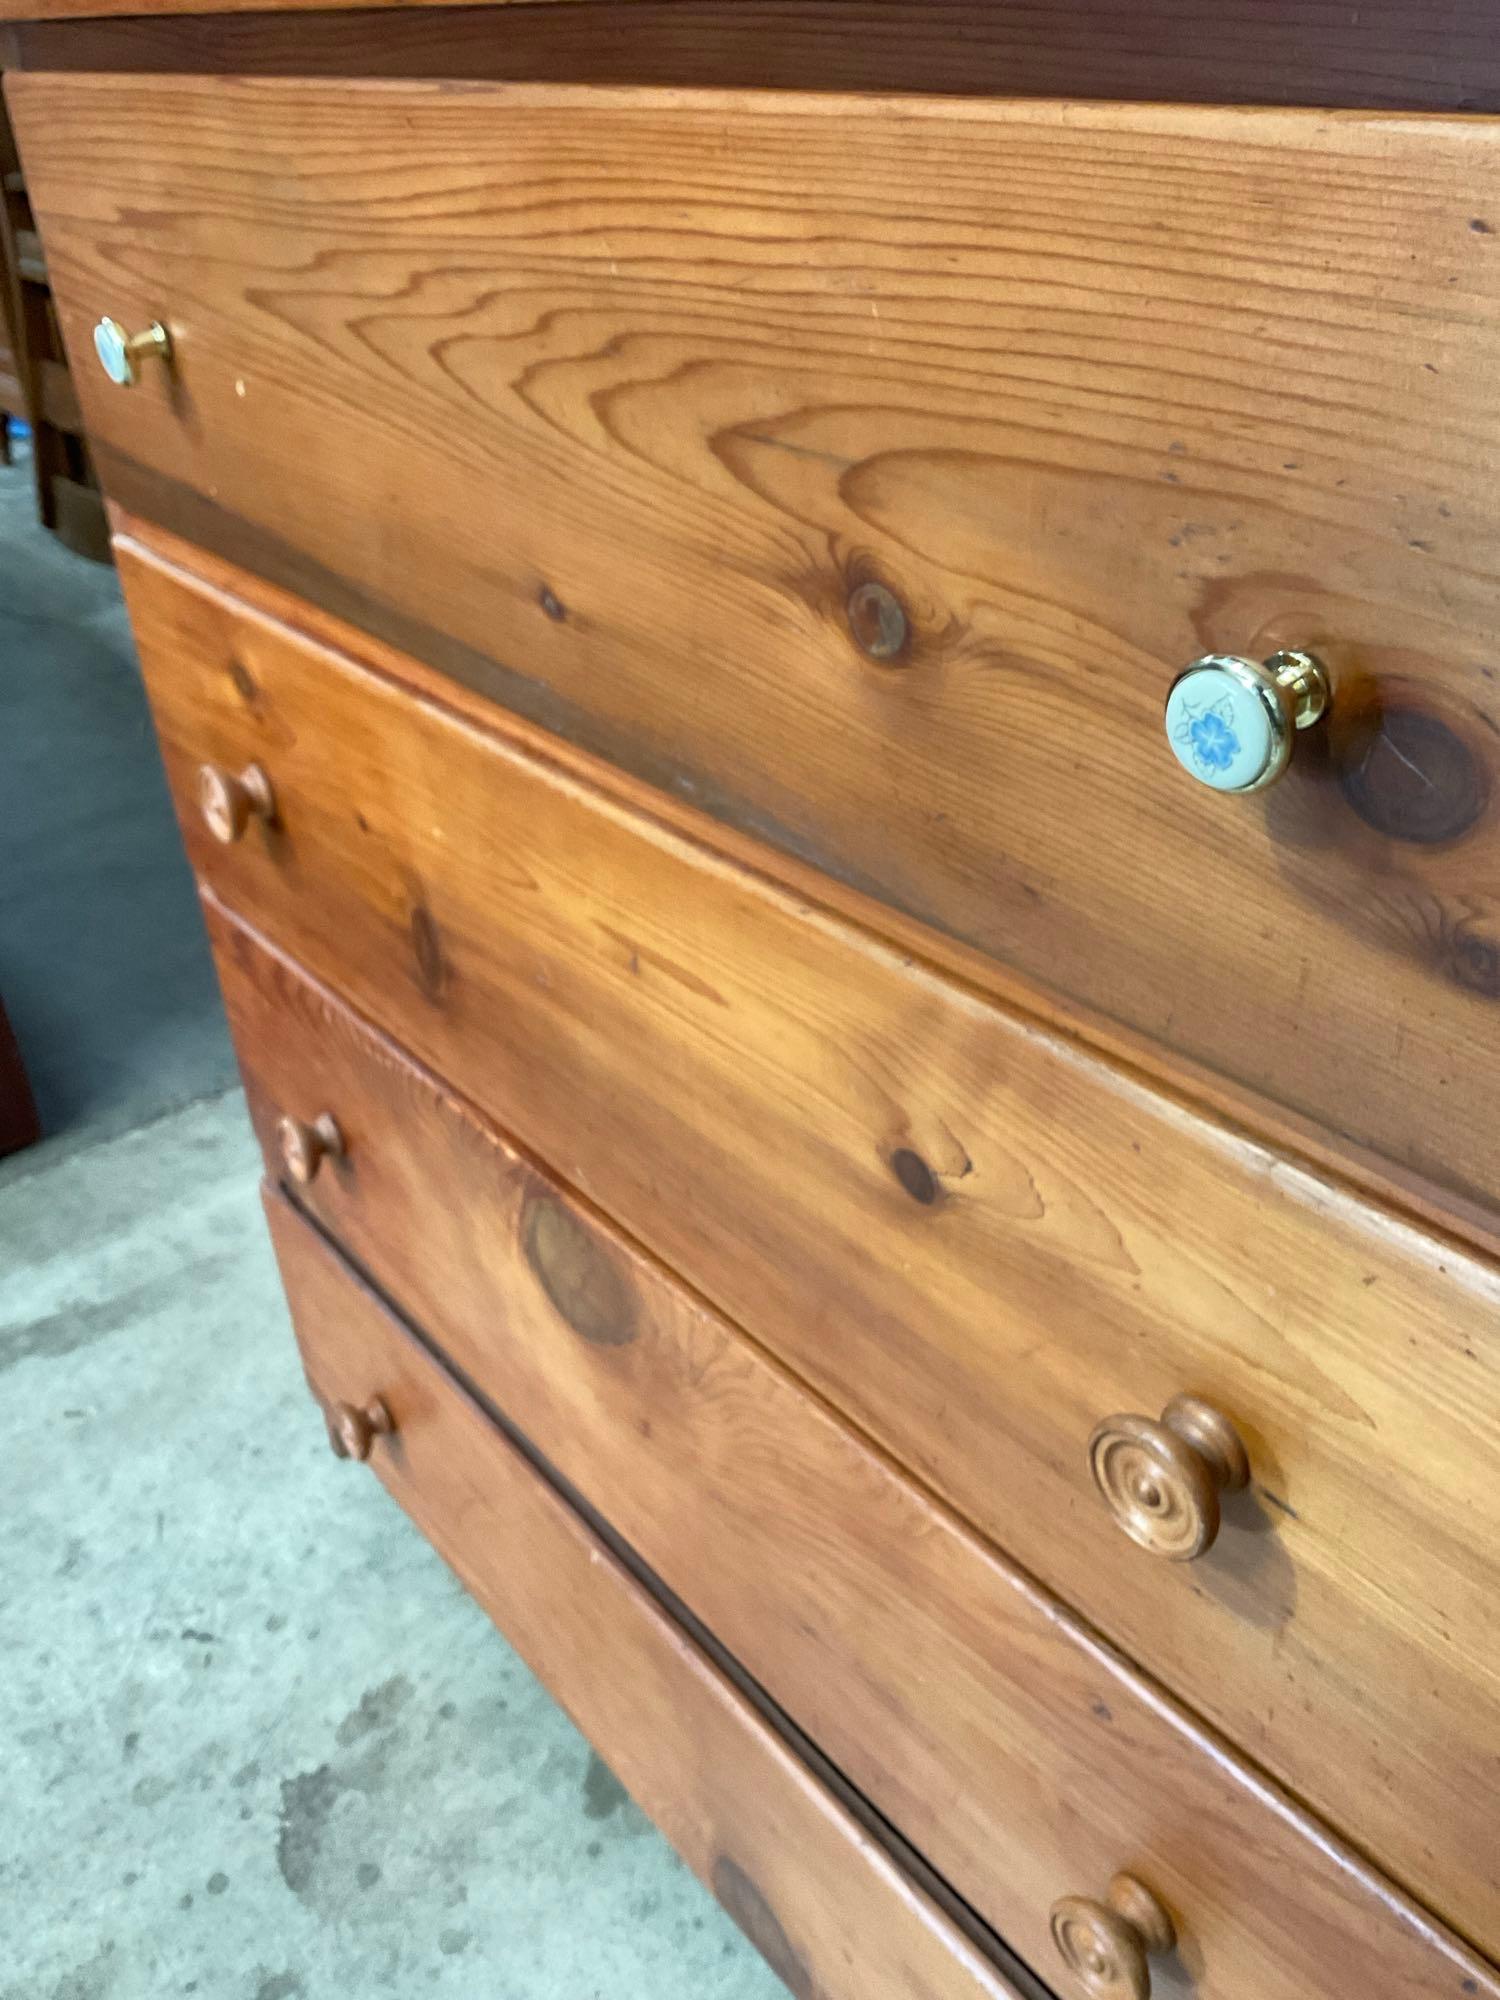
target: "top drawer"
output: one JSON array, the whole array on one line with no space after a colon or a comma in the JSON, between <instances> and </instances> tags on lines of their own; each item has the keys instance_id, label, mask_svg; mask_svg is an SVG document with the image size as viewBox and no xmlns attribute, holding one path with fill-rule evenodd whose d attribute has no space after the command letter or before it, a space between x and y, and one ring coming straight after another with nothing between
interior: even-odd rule
<instances>
[{"instance_id":1,"label":"top drawer","mask_svg":"<svg viewBox=\"0 0 1500 2000\"><path fill-rule=\"evenodd\" d=\"M1160 1058L1201 1070L1474 1221L1500 1197L1494 1111L1500 912L1493 776L1500 749L1500 664L1495 655L1500 375L1500 133L1478 121L1160 109L41 74L8 84L90 427L115 498L296 587L549 725L930 926L982 977L1038 980ZM1162 730L1163 699L1180 668L1209 651L1262 659L1285 647L1314 648L1328 666L1333 702L1277 786L1248 798L1217 795L1179 769ZM169 326L176 360L112 388L90 352L98 316Z\"/></svg>"}]
</instances>

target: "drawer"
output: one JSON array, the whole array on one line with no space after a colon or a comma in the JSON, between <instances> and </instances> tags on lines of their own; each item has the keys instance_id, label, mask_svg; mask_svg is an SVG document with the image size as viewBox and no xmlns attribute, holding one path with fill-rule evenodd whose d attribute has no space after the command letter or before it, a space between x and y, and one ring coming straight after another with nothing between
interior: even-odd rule
<instances>
[{"instance_id":1,"label":"drawer","mask_svg":"<svg viewBox=\"0 0 1500 2000\"><path fill-rule=\"evenodd\" d=\"M462 1121L386 1052L387 1091L411 1123L442 1137L479 1169L464 1191L472 1233L454 1229L449 1182L404 1223L426 1266L422 1292L445 1300L444 1317L429 1328L529 1438L852 1783L1029 1962L1074 1994L1129 1992L1128 1984L1074 1980L1057 1964L1048 1911L1066 1895L1096 1896L1119 1869L1160 1897L1181 1942L1150 1966L1155 1996L1291 2000L1500 1994L1500 1983L1292 1807L1274 1796L1013 1570L1001 1564L777 1369L544 1179ZM490 1544L506 1495L486 1491L487 1467L430 1365L418 1370L371 1293L357 1289L333 1250L275 1198L268 1205L282 1269L319 1392L361 1412L379 1398L395 1422L394 1450L376 1438L370 1449L420 1523L467 1568L484 1557L504 1623L512 1552L527 1548L524 1520ZM605 1680L594 1645L571 1668L580 1693ZM542 1674L570 1645L537 1641ZM357 1178L364 1135L350 1130L349 1172ZM534 1550L521 1565L522 1583L546 1558Z\"/></svg>"},{"instance_id":2,"label":"drawer","mask_svg":"<svg viewBox=\"0 0 1500 2000\"><path fill-rule=\"evenodd\" d=\"M222 896L498 1120L868 1430L984 1531L1470 1935L1500 1946L1494 1830L1500 1735L1500 1280L1489 1267L1359 1202L590 791L522 749L126 547L120 552L172 782L195 865ZM1090 1478L1090 1434L1116 1412L1153 1420L1181 1394L1202 1398L1229 1419L1248 1451L1252 1489L1226 1498L1217 1543L1191 1564L1160 1560L1119 1533ZM277 1032L271 1003L242 1040L283 1108L306 1120L332 1085L330 1050ZM203 761L270 772L280 816L227 846L207 836L196 796ZM377 1234L428 1208L426 1169L392 1186ZM378 1150L393 1172L409 1146L391 1130ZM1192 1462L1165 1489L1191 1501Z\"/></svg>"},{"instance_id":3,"label":"drawer","mask_svg":"<svg viewBox=\"0 0 1500 2000\"><path fill-rule=\"evenodd\" d=\"M1500 1230L1496 1090L1500 1042L1500 665L1496 664L1500 131L1477 121L1209 109L590 92L560 88L33 74L8 85L93 441L114 499L278 580L898 913L980 982L1036 982L1134 1050L1477 1227ZM1181 667L1211 652L1264 658L1314 647L1332 676L1332 706L1273 790L1225 798L1184 775L1163 734L1163 699ZM177 364L117 391L92 359L99 315L170 324Z\"/></svg>"},{"instance_id":4,"label":"drawer","mask_svg":"<svg viewBox=\"0 0 1500 2000\"><path fill-rule=\"evenodd\" d=\"M388 1436L356 1441L381 1479L640 1803L768 1959L797 2000L1040 2000L1039 1991L1018 1969L1016 1982L994 1965L886 1854L551 1486L277 1195L268 1189L266 1204L311 1387L334 1424L342 1410L363 1411L376 1394L397 1426Z\"/></svg>"}]
</instances>

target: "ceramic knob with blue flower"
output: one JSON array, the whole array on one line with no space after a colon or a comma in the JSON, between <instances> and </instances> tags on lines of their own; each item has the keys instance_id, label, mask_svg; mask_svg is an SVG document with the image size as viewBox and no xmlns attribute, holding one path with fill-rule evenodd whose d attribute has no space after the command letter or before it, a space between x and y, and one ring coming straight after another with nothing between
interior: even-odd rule
<instances>
[{"instance_id":1,"label":"ceramic knob with blue flower","mask_svg":"<svg viewBox=\"0 0 1500 2000\"><path fill-rule=\"evenodd\" d=\"M1207 655L1193 662L1174 681L1166 700L1166 734L1172 750L1185 771L1213 790L1239 794L1258 791L1278 779L1288 767L1297 731L1311 727L1325 714L1329 700L1329 679L1323 664L1310 652L1289 649L1272 655L1264 664L1237 655Z\"/></svg>"},{"instance_id":2,"label":"ceramic knob with blue flower","mask_svg":"<svg viewBox=\"0 0 1500 2000\"><path fill-rule=\"evenodd\" d=\"M143 331L131 334L114 319L107 316L96 324L93 335L96 355L108 379L119 387L132 387L138 382L141 362L154 357L169 362L172 354L171 336L163 325L154 321Z\"/></svg>"}]
</instances>

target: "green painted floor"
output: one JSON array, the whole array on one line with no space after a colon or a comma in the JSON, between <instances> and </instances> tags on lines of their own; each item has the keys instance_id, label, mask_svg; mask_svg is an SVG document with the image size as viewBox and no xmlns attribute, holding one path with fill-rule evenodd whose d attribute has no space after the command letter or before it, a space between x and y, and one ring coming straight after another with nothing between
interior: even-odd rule
<instances>
[{"instance_id":1,"label":"green painted floor","mask_svg":"<svg viewBox=\"0 0 1500 2000\"><path fill-rule=\"evenodd\" d=\"M0 1751L0 2000L340 2000L449 1993L481 2000L770 2000L783 1991L372 1479L332 1459L301 1380L255 1194L256 1164L186 872L180 861L112 576L64 555L30 521L25 469L0 470L0 984L37 1084L50 1138L0 1167Z\"/></svg>"}]
</instances>

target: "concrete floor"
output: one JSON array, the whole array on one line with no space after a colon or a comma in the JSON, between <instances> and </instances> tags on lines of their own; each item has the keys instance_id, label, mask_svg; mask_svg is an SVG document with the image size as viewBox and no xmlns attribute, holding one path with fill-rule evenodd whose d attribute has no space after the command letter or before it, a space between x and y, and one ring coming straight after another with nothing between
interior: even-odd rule
<instances>
[{"instance_id":1,"label":"concrete floor","mask_svg":"<svg viewBox=\"0 0 1500 2000\"><path fill-rule=\"evenodd\" d=\"M35 524L29 467L0 468L0 992L24 1053L45 1131L117 1131L195 1096L230 1087L236 1077L187 865L181 851L114 572L72 555Z\"/></svg>"},{"instance_id":2,"label":"concrete floor","mask_svg":"<svg viewBox=\"0 0 1500 2000\"><path fill-rule=\"evenodd\" d=\"M448 1994L496 2000L629 2000L648 1992L697 2000L772 2000L782 1989L372 1479L332 1459L302 1382L254 1190L257 1168L185 869L180 862L112 576L71 559L30 523L25 471L0 469L0 978L52 1137L0 1167L0 1447L6 1499L0 1542L0 1723L0 2000L160 2000L175 1993L271 2000Z\"/></svg>"}]
</instances>

